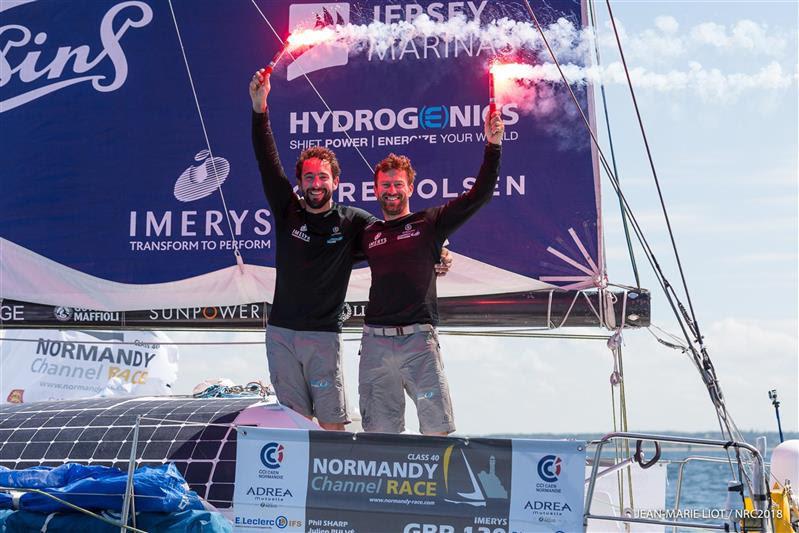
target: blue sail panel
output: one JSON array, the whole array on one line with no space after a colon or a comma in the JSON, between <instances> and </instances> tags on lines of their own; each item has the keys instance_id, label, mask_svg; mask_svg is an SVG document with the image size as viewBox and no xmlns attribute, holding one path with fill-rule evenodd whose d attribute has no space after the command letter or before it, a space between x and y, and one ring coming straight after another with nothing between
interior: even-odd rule
<instances>
[{"instance_id":1,"label":"blue sail panel","mask_svg":"<svg viewBox=\"0 0 799 533\"><path fill-rule=\"evenodd\" d=\"M358 2L219 2L215 0L76 0L70 3L41 1L3 3L0 33L0 119L2 127L0 218L1 297L40 303L116 310L203 305L227 305L272 299L275 257L274 219L263 194L250 139L250 103L246 87L254 70L265 65L282 46L280 40L299 28L331 29L338 25L411 24L422 14L434 25L464 18L467 24L486 26L504 17L529 24L526 11L495 0L401 4L373 0ZM478 37L444 39L439 36L402 42L401 35L387 47L364 40L351 47L334 41L284 56L273 74L269 109L284 168L291 179L300 150L317 144L335 149L343 171L334 199L379 214L372 187L372 166L392 151L410 156L418 175L412 210L443 204L470 187L481 163L484 115L488 104L487 67L492 58L547 62L541 51L499 47ZM501 111L506 127L500 178L493 200L452 237L449 246L457 255L455 272L440 282L439 295L493 294L591 282L602 270L594 162L590 139L562 84L542 81L540 90L523 92L524 99L505 101ZM583 18L579 1L532 2L545 24L562 19L579 31ZM350 300L365 300L369 274L355 271ZM590 87L574 86L586 111Z\"/></svg>"}]
</instances>

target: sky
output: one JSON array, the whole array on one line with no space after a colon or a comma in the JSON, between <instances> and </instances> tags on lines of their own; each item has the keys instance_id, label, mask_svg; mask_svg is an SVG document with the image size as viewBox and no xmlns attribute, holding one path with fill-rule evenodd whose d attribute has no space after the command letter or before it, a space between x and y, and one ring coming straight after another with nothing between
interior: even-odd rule
<instances>
[{"instance_id":1,"label":"sky","mask_svg":"<svg viewBox=\"0 0 799 533\"><path fill-rule=\"evenodd\" d=\"M784 430L799 431L799 381L797 247L799 212L797 204L797 2L689 2L617 1L612 4L668 211L696 313L732 417L742 430L774 431L776 424L768 390L779 390ZM603 341L589 340L482 338L441 335L441 343L459 434L608 432L614 430L609 379L614 359ZM659 344L648 330L624 331L623 358L629 429L643 431L709 431L718 427L712 404L695 368L686 355ZM620 182L670 281L677 287L680 280L629 94L621 76L614 77L606 87ZM203 378L226 377L237 383L268 379L262 333L232 334L211 334L201 340L251 342L210 351L205 347L180 346L181 366L174 393L189 393ZM612 283L634 284L617 202L607 179L603 177L603 218L609 277ZM652 321L659 329L676 334L679 330L639 247L635 248L643 286L652 290ZM357 415L358 336L349 334L344 341L344 368L351 414ZM602 63L610 70L617 59L604 3L597 7ZM174 342L197 342L199 333L169 332ZM405 412L408 431L419 430L411 405ZM600 115L600 139L607 150L607 135Z\"/></svg>"},{"instance_id":2,"label":"sky","mask_svg":"<svg viewBox=\"0 0 799 533\"><path fill-rule=\"evenodd\" d=\"M612 3L629 67L634 71L636 93L696 314L733 419L742 430L776 430L776 422L767 391L778 389L784 430L798 430L797 269L797 4L793 2L625 2ZM613 429L609 376L614 368L611 353L602 341L588 340L476 338L442 335L441 342L459 434L608 432ZM709 431L718 427L713 407L697 371L686 355L658 344L648 330L624 332L623 358L629 427L634 430ZM677 286L680 281L628 90L624 83L609 83L606 89L620 182L670 281ZM225 356L223 370L216 358L180 352L194 363L183 367L175 391L186 392L204 377L223 376L238 382L265 376L266 362L258 333L245 336L256 345ZM607 179L603 177L603 207L608 268L611 283L634 283L617 203ZM653 290L652 323L674 335L680 332L638 246L636 252L643 286ZM357 335L345 335L344 361L350 409L357 416ZM618 62L606 9L602 3L597 12L603 65ZM405 422L410 432L418 429L414 410L408 405ZM599 132L607 149L604 125Z\"/></svg>"}]
</instances>

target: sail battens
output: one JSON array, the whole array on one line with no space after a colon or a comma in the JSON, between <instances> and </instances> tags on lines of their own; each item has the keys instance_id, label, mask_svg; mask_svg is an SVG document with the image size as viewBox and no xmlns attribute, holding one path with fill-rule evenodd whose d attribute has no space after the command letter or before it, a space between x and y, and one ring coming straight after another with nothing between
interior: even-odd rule
<instances>
[{"instance_id":1,"label":"sail battens","mask_svg":"<svg viewBox=\"0 0 799 533\"><path fill-rule=\"evenodd\" d=\"M594 273L599 273L599 269L594 261L577 235L573 228L569 228L568 232L578 247L584 258Z\"/></svg>"},{"instance_id":2,"label":"sail battens","mask_svg":"<svg viewBox=\"0 0 799 533\"><path fill-rule=\"evenodd\" d=\"M593 271L569 257L555 249L551 247L547 247L547 251L552 254L559 258L565 262L590 276L595 276L598 272Z\"/></svg>"}]
</instances>

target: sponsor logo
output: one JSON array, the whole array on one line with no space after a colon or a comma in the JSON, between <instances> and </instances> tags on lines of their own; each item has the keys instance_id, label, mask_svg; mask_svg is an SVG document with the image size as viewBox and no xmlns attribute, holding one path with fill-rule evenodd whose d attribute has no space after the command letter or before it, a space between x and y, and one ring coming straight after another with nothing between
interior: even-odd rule
<instances>
[{"instance_id":1,"label":"sponsor logo","mask_svg":"<svg viewBox=\"0 0 799 533\"><path fill-rule=\"evenodd\" d=\"M390 108L368 109L290 112L290 133L321 133L354 131L359 132L387 131L396 128L404 130L439 129L462 127L477 127L483 124L487 106L478 104L456 106L432 105L420 107L408 107L397 110ZM516 104L510 103L502 106L501 113L506 126L515 125L519 119Z\"/></svg>"},{"instance_id":2,"label":"sponsor logo","mask_svg":"<svg viewBox=\"0 0 799 533\"><path fill-rule=\"evenodd\" d=\"M370 249L384 244L387 242L387 238L382 236L382 232L377 232L374 236L372 241L368 244L367 248Z\"/></svg>"},{"instance_id":3,"label":"sponsor logo","mask_svg":"<svg viewBox=\"0 0 799 533\"><path fill-rule=\"evenodd\" d=\"M247 491L247 495L259 496L282 497L293 497L291 490L277 487L250 487Z\"/></svg>"},{"instance_id":4,"label":"sponsor logo","mask_svg":"<svg viewBox=\"0 0 799 533\"><path fill-rule=\"evenodd\" d=\"M468 485L464 491L459 491L451 486L450 479L456 462L455 445L451 445L444 451L443 464L446 496L445 501L457 504L464 504L476 507L485 507L488 499L508 499L508 493L496 472L496 457L492 455L489 458L488 470L481 471L476 476L463 448L458 448L462 461L458 461L468 476Z\"/></svg>"},{"instance_id":5,"label":"sponsor logo","mask_svg":"<svg viewBox=\"0 0 799 533\"><path fill-rule=\"evenodd\" d=\"M327 2L325 3L303 4L292 4L289 8L289 33L299 30L308 29L318 29L336 25L347 25L350 20L350 3ZM332 67L347 65L349 56L349 51L346 45L334 42L322 43L312 47L293 61L287 68L287 80L290 81L300 76L316 71Z\"/></svg>"},{"instance_id":6,"label":"sponsor logo","mask_svg":"<svg viewBox=\"0 0 799 533\"><path fill-rule=\"evenodd\" d=\"M310 242L310 237L304 232L307 231L307 226L303 225L300 229L293 229L291 233L292 237L296 238L305 242Z\"/></svg>"},{"instance_id":7,"label":"sponsor logo","mask_svg":"<svg viewBox=\"0 0 799 533\"><path fill-rule=\"evenodd\" d=\"M528 500L524 505L524 509L527 510L547 512L554 514L561 514L564 512L571 512L572 510L567 502L549 501L541 501L537 500L531 501Z\"/></svg>"},{"instance_id":8,"label":"sponsor logo","mask_svg":"<svg viewBox=\"0 0 799 533\"><path fill-rule=\"evenodd\" d=\"M449 123L449 108L445 106L424 106L419 115L419 124L424 129L444 129Z\"/></svg>"},{"instance_id":9,"label":"sponsor logo","mask_svg":"<svg viewBox=\"0 0 799 533\"><path fill-rule=\"evenodd\" d=\"M353 304L345 303L343 307L342 312L340 316L340 321L345 322L353 317L365 317L366 308L366 304Z\"/></svg>"},{"instance_id":10,"label":"sponsor logo","mask_svg":"<svg viewBox=\"0 0 799 533\"><path fill-rule=\"evenodd\" d=\"M263 319L262 306L258 304L244 304L237 306L199 307L189 308L161 309L148 310L147 319L153 321L192 321L205 320L209 321L220 320L240 320Z\"/></svg>"},{"instance_id":11,"label":"sponsor logo","mask_svg":"<svg viewBox=\"0 0 799 533\"><path fill-rule=\"evenodd\" d=\"M149 367L149 363L158 355L156 351L145 351L147 348L137 349L114 345L108 346L78 342L39 338L36 347L36 354L66 360L105 362L122 366ZM117 334L103 335L98 333L90 336L100 340L124 340L121 338L115 338ZM44 359L36 359L31 369L35 372L40 371L33 368L38 360L43 363ZM44 371L46 365L40 364L39 369Z\"/></svg>"},{"instance_id":12,"label":"sponsor logo","mask_svg":"<svg viewBox=\"0 0 799 533\"><path fill-rule=\"evenodd\" d=\"M5 112L54 92L79 83L90 82L93 89L99 92L112 92L123 86L128 74L128 63L120 40L130 28L142 28L153 20L153 11L146 3L139 1L129 1L116 4L107 11L100 22L100 40L103 48L98 51L86 44L73 46L62 43L48 43L48 32L16 24L0 25L0 33L6 43L0 52L0 87L12 83L12 87L17 89L17 93L0 100L0 113ZM10 7L3 6L0 12L25 3L12 2ZM105 64L113 66L113 74L109 77ZM106 73L99 73L102 68Z\"/></svg>"},{"instance_id":13,"label":"sponsor logo","mask_svg":"<svg viewBox=\"0 0 799 533\"><path fill-rule=\"evenodd\" d=\"M314 458L312 466L312 476L309 483L310 490L317 492L349 493L358 494L383 494L391 496L432 497L437 495L438 485L434 478L439 465L435 463L387 461L381 461L365 459Z\"/></svg>"},{"instance_id":14,"label":"sponsor logo","mask_svg":"<svg viewBox=\"0 0 799 533\"><path fill-rule=\"evenodd\" d=\"M548 483L553 483L557 481L561 472L561 458L554 455L546 455L538 462L537 469L538 476L544 481Z\"/></svg>"},{"instance_id":15,"label":"sponsor logo","mask_svg":"<svg viewBox=\"0 0 799 533\"><path fill-rule=\"evenodd\" d=\"M71 320L73 313L73 309L69 307L56 307L54 310L54 314L55 318L59 321L64 322Z\"/></svg>"},{"instance_id":16,"label":"sponsor logo","mask_svg":"<svg viewBox=\"0 0 799 533\"><path fill-rule=\"evenodd\" d=\"M87 309L66 307L56 307L53 311L54 316L58 321L63 322L121 322L122 312L106 312Z\"/></svg>"},{"instance_id":17,"label":"sponsor logo","mask_svg":"<svg viewBox=\"0 0 799 533\"><path fill-rule=\"evenodd\" d=\"M261 508L275 508L285 504L285 500L293 498L293 494L290 489L286 488L270 486L250 486L245 494L250 497L255 501L259 503Z\"/></svg>"},{"instance_id":18,"label":"sponsor logo","mask_svg":"<svg viewBox=\"0 0 799 533\"><path fill-rule=\"evenodd\" d=\"M483 11L488 3L488 0L477 1L433 2L426 6L416 3L376 5L374 9L374 21L389 24L404 21L411 22L424 13L434 22L444 22L451 18L461 16L469 20L480 20Z\"/></svg>"},{"instance_id":19,"label":"sponsor logo","mask_svg":"<svg viewBox=\"0 0 799 533\"><path fill-rule=\"evenodd\" d=\"M461 56L478 57L485 55L492 57L511 52L512 48L497 49L491 40L484 41L478 37L472 36L465 39L450 39L434 36L424 39L397 39L387 43L385 39L376 39L371 41L367 51L367 58L370 62L376 59L381 61L424 60L438 60ZM388 3L382 6L378 5L374 7L374 21L395 24L404 20L411 21L423 14L427 15L433 23L439 23L458 17L479 22L489 0L471 1L433 2L423 7L420 2L401 4Z\"/></svg>"},{"instance_id":20,"label":"sponsor logo","mask_svg":"<svg viewBox=\"0 0 799 533\"><path fill-rule=\"evenodd\" d=\"M420 230L414 230L412 224L406 224L403 232L395 238L398 240L402 240L419 236L420 234Z\"/></svg>"},{"instance_id":21,"label":"sponsor logo","mask_svg":"<svg viewBox=\"0 0 799 533\"><path fill-rule=\"evenodd\" d=\"M191 166L184 170L177 180L174 187L174 197L181 202L189 202L209 196L223 184L227 178L230 170L230 163L225 158L212 156L209 150L205 149L197 153L194 158L199 165Z\"/></svg>"},{"instance_id":22,"label":"sponsor logo","mask_svg":"<svg viewBox=\"0 0 799 533\"><path fill-rule=\"evenodd\" d=\"M23 403L24 389L12 389L8 395L6 401L9 403L19 404Z\"/></svg>"},{"instance_id":23,"label":"sponsor logo","mask_svg":"<svg viewBox=\"0 0 799 533\"><path fill-rule=\"evenodd\" d=\"M2 304L0 307L0 321L24 321L24 306L20 305L12 305Z\"/></svg>"},{"instance_id":24,"label":"sponsor logo","mask_svg":"<svg viewBox=\"0 0 799 533\"><path fill-rule=\"evenodd\" d=\"M279 529L283 529L289 526L293 528L302 528L302 521L296 520L288 520L284 515L280 515L274 518L235 516L234 521L236 525L269 527L274 526Z\"/></svg>"},{"instance_id":25,"label":"sponsor logo","mask_svg":"<svg viewBox=\"0 0 799 533\"><path fill-rule=\"evenodd\" d=\"M263 446L260 453L260 458L263 465L270 469L278 469L284 459L284 445L274 442L270 442Z\"/></svg>"},{"instance_id":26,"label":"sponsor logo","mask_svg":"<svg viewBox=\"0 0 799 533\"><path fill-rule=\"evenodd\" d=\"M327 244L333 244L342 241L344 237L343 236L340 231L340 227L335 225L332 229L332 235L326 240Z\"/></svg>"}]
</instances>

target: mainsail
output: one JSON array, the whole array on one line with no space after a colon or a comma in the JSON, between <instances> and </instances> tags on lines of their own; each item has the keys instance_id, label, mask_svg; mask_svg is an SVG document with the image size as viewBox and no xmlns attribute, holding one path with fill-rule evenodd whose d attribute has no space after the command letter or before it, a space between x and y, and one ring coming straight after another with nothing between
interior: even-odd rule
<instances>
[{"instance_id":1,"label":"mainsail","mask_svg":"<svg viewBox=\"0 0 799 533\"><path fill-rule=\"evenodd\" d=\"M49 305L112 311L208 306L230 306L271 300L274 284L275 248L272 213L263 195L249 138L249 105L245 83L282 45L281 40L295 30L355 27L390 33L423 22L454 30L420 38L362 39L356 47L331 41L287 54L273 75L268 107L284 167L290 177L301 149L318 144L336 150L343 173L334 200L379 213L373 192L371 167L391 151L410 156L418 173L412 210L442 204L470 187L479 165L484 115L488 106L486 80L489 61L498 58L546 62L546 55L506 45L482 31L456 31L527 18L502 3L485 0L461 3L447 11L436 2L412 9L385 2L219 2L212 0L130 1L104 0L68 3L5 2L0 33L0 112L5 133L0 163L4 169L0 213L0 298ZM568 102L564 86L547 82L544 90L500 103L507 129L500 177L493 201L454 235L448 246L456 254L456 268L438 283L440 298L465 298L601 286L605 279L595 155L588 134ZM584 18L579 1L538 3L549 23L579 29ZM369 272L364 264L353 273L347 300L354 303L368 300ZM589 85L574 87L585 110L589 111Z\"/></svg>"}]
</instances>

